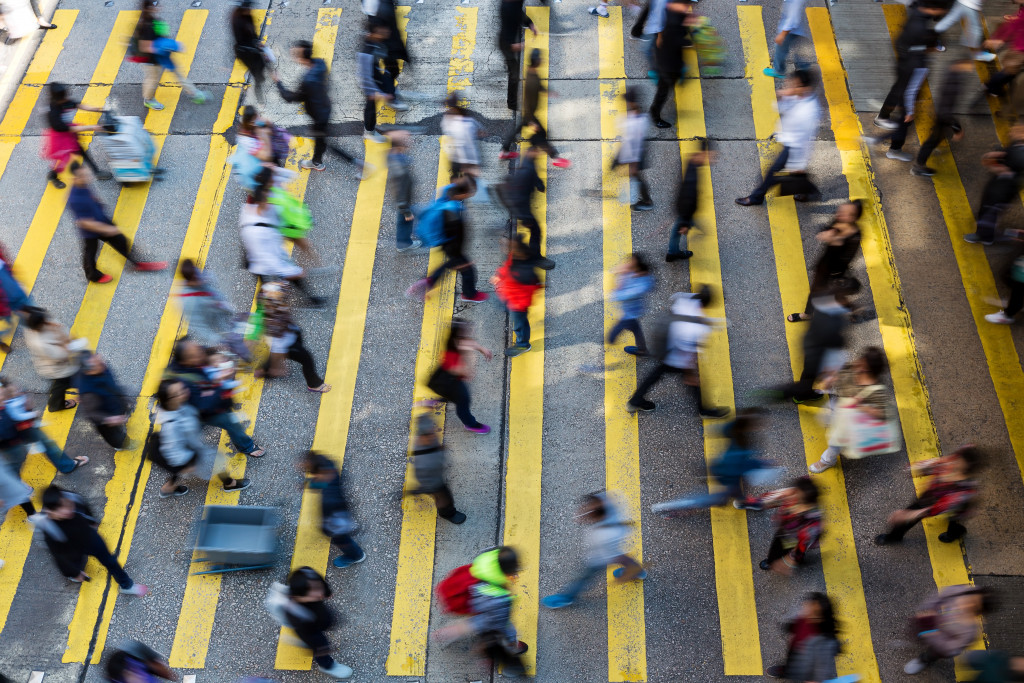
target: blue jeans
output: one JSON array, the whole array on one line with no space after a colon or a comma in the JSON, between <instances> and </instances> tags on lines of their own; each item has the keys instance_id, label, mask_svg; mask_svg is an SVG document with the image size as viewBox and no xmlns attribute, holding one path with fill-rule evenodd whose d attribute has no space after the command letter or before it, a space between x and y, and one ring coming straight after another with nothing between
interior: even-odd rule
<instances>
[{"instance_id":1,"label":"blue jeans","mask_svg":"<svg viewBox=\"0 0 1024 683\"><path fill-rule=\"evenodd\" d=\"M797 35L790 31L783 40L782 44L776 44L775 48L774 65L774 71L781 73L785 73L787 60L789 53L797 39L802 37ZM797 57L794 60L794 64L797 69L806 69L811 65Z\"/></svg>"},{"instance_id":2,"label":"blue jeans","mask_svg":"<svg viewBox=\"0 0 1024 683\"><path fill-rule=\"evenodd\" d=\"M638 319L634 318L623 318L617 322L608 335L608 344L614 343L618 336L624 331L632 331L637 349L642 353L646 353L647 350L645 340Z\"/></svg>"},{"instance_id":3,"label":"blue jeans","mask_svg":"<svg viewBox=\"0 0 1024 683\"><path fill-rule=\"evenodd\" d=\"M727 484L722 488L714 492L692 494L665 504L665 510L689 510L723 506L733 499L743 499L741 484L738 482L734 484Z\"/></svg>"},{"instance_id":4,"label":"blue jeans","mask_svg":"<svg viewBox=\"0 0 1024 683\"><path fill-rule=\"evenodd\" d=\"M578 577L564 587L558 594L570 600L575 601L579 594L583 592L592 581L605 571L605 565L600 565L592 566L588 564L584 566L583 570Z\"/></svg>"},{"instance_id":5,"label":"blue jeans","mask_svg":"<svg viewBox=\"0 0 1024 683\"><path fill-rule=\"evenodd\" d=\"M37 442L43 446L45 454L58 471L64 474L71 472L76 468L76 462L67 456L57 444L47 437L43 431L37 427L33 427L25 431L26 441L31 442Z\"/></svg>"},{"instance_id":6,"label":"blue jeans","mask_svg":"<svg viewBox=\"0 0 1024 683\"><path fill-rule=\"evenodd\" d=\"M357 560L363 556L364 552L361 548L349 534L339 534L331 537L331 542L338 547L342 557L349 560Z\"/></svg>"},{"instance_id":7,"label":"blue jeans","mask_svg":"<svg viewBox=\"0 0 1024 683\"><path fill-rule=\"evenodd\" d=\"M668 246L668 255L675 255L680 254L686 246L687 235L680 235L679 229L684 225L682 220L677 219L673 224L670 231Z\"/></svg>"},{"instance_id":8,"label":"blue jeans","mask_svg":"<svg viewBox=\"0 0 1024 683\"><path fill-rule=\"evenodd\" d=\"M515 334L516 345L526 345L530 343L530 327L527 311L515 311L509 310Z\"/></svg>"},{"instance_id":9,"label":"blue jeans","mask_svg":"<svg viewBox=\"0 0 1024 683\"><path fill-rule=\"evenodd\" d=\"M226 412L202 418L203 425L215 426L227 432L232 443L237 450L246 454L250 453L256 449L255 443L246 433L244 428L234 412Z\"/></svg>"},{"instance_id":10,"label":"blue jeans","mask_svg":"<svg viewBox=\"0 0 1024 683\"><path fill-rule=\"evenodd\" d=\"M402 212L397 212L396 227L396 246L399 248L406 248L411 246L412 242L413 219L406 219Z\"/></svg>"}]
</instances>

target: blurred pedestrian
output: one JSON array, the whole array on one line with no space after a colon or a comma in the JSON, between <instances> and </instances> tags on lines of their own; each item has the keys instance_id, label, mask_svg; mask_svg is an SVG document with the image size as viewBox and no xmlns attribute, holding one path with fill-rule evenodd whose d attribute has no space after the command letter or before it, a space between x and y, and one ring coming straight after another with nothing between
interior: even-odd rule
<instances>
[{"instance_id":1,"label":"blurred pedestrian","mask_svg":"<svg viewBox=\"0 0 1024 683\"><path fill-rule=\"evenodd\" d=\"M987 321L994 324L1011 324L1015 321L1015 317L1024 306L1024 251L1019 249L1011 264L1005 279L1010 289L1008 301L1002 309L994 313L984 315ZM1020 231L1009 231L1005 232L1019 240L1024 239L1024 234Z\"/></svg>"},{"instance_id":2,"label":"blurred pedestrian","mask_svg":"<svg viewBox=\"0 0 1024 683\"><path fill-rule=\"evenodd\" d=\"M530 337L529 310L535 292L543 286L535 272L535 262L531 257L530 251L517 235L515 239L509 241L509 255L506 261L496 272L492 280L497 296L506 307L512 322L515 335L515 344L504 351L507 357L515 357L531 350Z\"/></svg>"},{"instance_id":3,"label":"blurred pedestrian","mask_svg":"<svg viewBox=\"0 0 1024 683\"><path fill-rule=\"evenodd\" d=\"M111 371L102 357L94 353L86 356L82 370L74 379L74 385L78 391L81 410L85 417L91 421L97 431L110 446L116 450L126 450L131 446L125 426L130 415L124 392L117 383Z\"/></svg>"},{"instance_id":4,"label":"blurred pedestrian","mask_svg":"<svg viewBox=\"0 0 1024 683\"><path fill-rule=\"evenodd\" d=\"M768 492L762 495L743 499L741 508L751 510L774 509L775 531L766 558L759 563L760 569L789 576L793 569L804 564L807 552L817 547L823 531L822 512L818 505L819 489L809 477L803 476L794 480L789 487Z\"/></svg>"},{"instance_id":5,"label":"blurred pedestrian","mask_svg":"<svg viewBox=\"0 0 1024 683\"><path fill-rule=\"evenodd\" d=\"M457 510L453 496L446 479L446 459L445 448L435 421L429 414L421 414L416 419L416 431L410 459L414 471L417 487L409 492L410 495L429 495L433 497L437 510L438 516L456 525L464 523L467 518L465 514Z\"/></svg>"},{"instance_id":6,"label":"blurred pedestrian","mask_svg":"<svg viewBox=\"0 0 1024 683\"><path fill-rule=\"evenodd\" d=\"M309 489L320 492L321 531L330 538L333 545L337 546L341 553L332 563L336 568L343 569L366 560L366 553L352 537L358 527L351 513L342 482L341 474L332 461L324 455L315 451L307 451L303 457L299 467L309 476L307 483Z\"/></svg>"},{"instance_id":7,"label":"blurred pedestrian","mask_svg":"<svg viewBox=\"0 0 1024 683\"><path fill-rule=\"evenodd\" d=\"M782 147L766 173L763 181L750 195L736 199L736 203L743 206L760 205L771 188L785 181L793 186L783 190L788 194L793 194L795 201L809 201L817 198L820 193L807 176L806 171L811 152L812 142L818 130L820 118L820 105L814 90L815 82L810 70L798 69L786 78L785 87L777 92L779 117L775 138Z\"/></svg>"},{"instance_id":8,"label":"blurred pedestrian","mask_svg":"<svg viewBox=\"0 0 1024 683\"><path fill-rule=\"evenodd\" d=\"M990 176L984 187L976 220L976 232L965 234L963 239L969 243L990 246L996 239L996 233L1000 217L1017 195L1024 175L1024 124L1015 124L1009 129L1009 145L1002 150L989 152L983 155L982 164L989 170Z\"/></svg>"},{"instance_id":9,"label":"blurred pedestrian","mask_svg":"<svg viewBox=\"0 0 1024 683\"><path fill-rule=\"evenodd\" d=\"M446 108L441 121L441 129L453 182L465 176L471 190L469 196L476 192L484 192L484 183L480 175L481 154L479 148L479 138L484 135L479 123L462 104L462 92L455 91L449 94L444 103ZM502 0L502 2L513 2L517 0Z\"/></svg>"},{"instance_id":10,"label":"blurred pedestrian","mask_svg":"<svg viewBox=\"0 0 1024 683\"><path fill-rule=\"evenodd\" d=\"M72 212L82 243L83 268L88 281L100 284L110 283L113 277L98 270L96 261L101 242L107 244L124 257L136 271L143 272L161 271L167 267L167 262L140 260L133 254L136 250L128 244L128 240L114 223L90 187L92 176L88 168L76 162L72 162L70 169L73 175L73 185L68 198L68 205Z\"/></svg>"},{"instance_id":11,"label":"blurred pedestrian","mask_svg":"<svg viewBox=\"0 0 1024 683\"><path fill-rule=\"evenodd\" d=\"M841 650L833 605L827 594L814 592L806 595L802 601L798 611L785 625L789 638L785 663L768 667L765 672L772 678L784 678L802 683L820 683L836 677L835 658Z\"/></svg>"},{"instance_id":12,"label":"blurred pedestrian","mask_svg":"<svg viewBox=\"0 0 1024 683\"><path fill-rule=\"evenodd\" d=\"M626 165L631 184L635 181L638 186L638 201L632 204L633 211L644 211L653 209L653 204L642 172L647 167L646 150L646 138L651 118L640 107L636 88L627 88L624 95L627 110L627 114L621 125L621 143L612 164L612 170L621 165Z\"/></svg>"},{"instance_id":13,"label":"blurred pedestrian","mask_svg":"<svg viewBox=\"0 0 1024 683\"><path fill-rule=\"evenodd\" d=\"M160 430L152 434L149 455L154 464L168 472L170 476L160 489L159 498L186 495L190 489L178 483L182 476L193 473L199 468L212 467L215 454L202 438L199 411L189 403L190 393L188 386L182 381L175 379L164 379L159 386L156 396L158 404L155 421ZM237 492L248 488L251 483L249 479L236 479L223 472L218 475L225 492Z\"/></svg>"},{"instance_id":14,"label":"blurred pedestrian","mask_svg":"<svg viewBox=\"0 0 1024 683\"><path fill-rule=\"evenodd\" d=\"M677 84L682 78L687 69L684 63L683 52L684 47L692 44L689 37L689 30L686 24L689 13L668 10L665 14L663 27L656 37L654 51L657 89L650 108L650 117L655 127L661 129L671 128L672 124L662 118L662 111L670 93L674 91Z\"/></svg>"},{"instance_id":15,"label":"blurred pedestrian","mask_svg":"<svg viewBox=\"0 0 1024 683\"><path fill-rule=\"evenodd\" d=\"M528 248L530 257L535 267L551 271L555 266L555 262L542 255L541 250L542 235L540 225L532 211L532 199L534 191L545 192L545 185L537 172L536 160L540 152L539 147L531 145L526 151L518 167L507 184L508 189L505 195L514 222L521 223L529 232Z\"/></svg>"},{"instance_id":16,"label":"blurred pedestrian","mask_svg":"<svg viewBox=\"0 0 1024 683\"><path fill-rule=\"evenodd\" d=\"M624 351L629 354L639 356L647 355L647 347L640 324L640 318L646 313L648 296L654 287L654 279L650 272L650 268L646 260L641 254L633 253L625 262L615 269L615 287L609 297L611 301L618 303L621 312L620 317L608 334L608 344L614 344L619 335L626 330L633 333L635 345L624 346Z\"/></svg>"},{"instance_id":17,"label":"blurred pedestrian","mask_svg":"<svg viewBox=\"0 0 1024 683\"><path fill-rule=\"evenodd\" d=\"M415 218L412 208L414 178L410 153L411 136L407 131L395 130L386 134L391 144L388 155L388 177L389 187L396 206L396 250L401 253L420 248L422 244L421 240L413 236Z\"/></svg>"},{"instance_id":18,"label":"blurred pedestrian","mask_svg":"<svg viewBox=\"0 0 1024 683\"><path fill-rule=\"evenodd\" d=\"M525 11L524 0L501 0L499 10L498 47L503 56L507 72L507 108L514 112L518 109L518 101L519 81L521 69L520 60L524 47L523 28L528 29L537 37L538 32L534 24Z\"/></svg>"},{"instance_id":19,"label":"blurred pedestrian","mask_svg":"<svg viewBox=\"0 0 1024 683\"><path fill-rule=\"evenodd\" d=\"M911 464L909 469L912 474L930 477L924 492L916 497L907 507L891 514L888 519L890 527L888 531L875 537L876 545L887 545L900 543L906 533L924 518L946 515L948 519L947 530L937 536L942 543L953 543L961 539L966 533L966 528L962 523L970 513L977 495L977 483L972 477L981 464L981 454L973 445L967 445L948 455Z\"/></svg>"},{"instance_id":20,"label":"blurred pedestrian","mask_svg":"<svg viewBox=\"0 0 1024 683\"><path fill-rule=\"evenodd\" d=\"M489 434L490 427L478 421L470 411L471 399L468 384L475 374L474 351L479 353L489 362L493 356L492 352L478 343L473 336L471 324L455 317L452 323L439 366L434 371L427 383L427 388L444 400L455 403L456 413L466 430L479 434Z\"/></svg>"},{"instance_id":21,"label":"blurred pedestrian","mask_svg":"<svg viewBox=\"0 0 1024 683\"><path fill-rule=\"evenodd\" d=\"M625 547L632 533L631 522L624 518L612 499L606 492L587 494L583 501L576 519L587 526L587 543L588 551L583 570L576 579L556 593L541 599L541 604L551 609L569 607L594 579L605 573L607 566L614 564L622 565L613 571L613 576L621 582L633 580L645 580L647 572L638 561L628 555Z\"/></svg>"},{"instance_id":22,"label":"blurred pedestrian","mask_svg":"<svg viewBox=\"0 0 1024 683\"><path fill-rule=\"evenodd\" d=\"M259 35L261 28L256 26L254 17L252 13L253 0L242 0L231 14L230 22L234 43L234 55L246 67L253 79L256 98L261 105L265 104L264 86L266 69L268 65L267 54Z\"/></svg>"},{"instance_id":23,"label":"blurred pedestrian","mask_svg":"<svg viewBox=\"0 0 1024 683\"><path fill-rule=\"evenodd\" d=\"M258 371L258 376L273 378L286 376L284 364L285 358L300 363L308 391L323 394L329 392L332 387L325 383L317 371L315 362L309 351L303 344L301 328L294 322L287 300L287 282L267 282L260 287L258 305L261 312L263 332L267 339L270 352L268 360L262 369Z\"/></svg>"},{"instance_id":24,"label":"blurred pedestrian","mask_svg":"<svg viewBox=\"0 0 1024 683\"><path fill-rule=\"evenodd\" d=\"M689 231L694 227L694 216L699 206L700 198L700 168L713 163L714 155L706 138L698 140L698 150L691 154L687 161L676 196L675 207L676 218L670 227L668 249L665 258L666 263L687 259L693 256L693 252L685 248Z\"/></svg>"},{"instance_id":25,"label":"blurred pedestrian","mask_svg":"<svg viewBox=\"0 0 1024 683\"><path fill-rule=\"evenodd\" d=\"M387 36L384 43L386 50L384 65L385 83L393 94L393 98L388 105L397 112L409 110L409 105L401 98L397 86L397 80L399 76L401 67L399 61L409 65L412 61L408 52L398 24L394 0L363 0L363 11L368 16L368 20L371 25L379 25L387 28Z\"/></svg>"},{"instance_id":26,"label":"blurred pedestrian","mask_svg":"<svg viewBox=\"0 0 1024 683\"><path fill-rule=\"evenodd\" d=\"M951 659L959 655L982 636L981 621L982 616L991 613L996 607L995 598L988 589L973 585L955 585L942 588L918 607L913 618L914 629L923 648L923 652L904 666L904 673L915 676L940 659Z\"/></svg>"},{"instance_id":27,"label":"blurred pedestrian","mask_svg":"<svg viewBox=\"0 0 1024 683\"><path fill-rule=\"evenodd\" d=\"M333 678L342 680L350 678L353 673L351 668L333 659L330 654L332 649L325 633L336 626L337 620L326 601L334 594L323 576L309 566L303 566L293 571L288 577L288 591L289 603L284 611L286 620L298 637L313 653L313 657L320 671Z\"/></svg>"},{"instance_id":28,"label":"blurred pedestrian","mask_svg":"<svg viewBox=\"0 0 1024 683\"><path fill-rule=\"evenodd\" d=\"M203 347L226 347L244 360L248 360L251 354L242 337L236 330L238 326L238 315L218 290L211 274L202 272L191 259L186 258L181 261L180 270L181 280L177 293L178 301L182 306L184 318L188 321L188 337Z\"/></svg>"},{"instance_id":29,"label":"blurred pedestrian","mask_svg":"<svg viewBox=\"0 0 1024 683\"><path fill-rule=\"evenodd\" d=\"M529 144L539 148L551 158L553 167L565 169L571 167L571 162L567 159L560 157L556 148L548 141L546 132L536 115L541 93L548 93L549 97L554 95L542 83L539 70L543 62L542 52L534 47L529 56L523 89L523 101L522 114L503 141L499 157L500 161L519 158L519 153L510 150L520 132L530 131Z\"/></svg>"},{"instance_id":30,"label":"blurred pedestrian","mask_svg":"<svg viewBox=\"0 0 1024 683\"><path fill-rule=\"evenodd\" d=\"M988 650L972 650L965 653L965 665L978 674L973 683L1018 683L1024 680L1024 656L1009 656L1006 652L990 649Z\"/></svg>"},{"instance_id":31,"label":"blurred pedestrian","mask_svg":"<svg viewBox=\"0 0 1024 683\"><path fill-rule=\"evenodd\" d=\"M905 138L906 130L913 115L914 102L921 84L927 74L929 53L935 50L938 44L938 38L932 22L947 13L947 8L938 0L925 0L912 4L907 11L907 18L902 30L895 42L897 56L895 81L891 87L874 122L876 126L893 131L900 131L899 136ZM897 122L890 119L896 109L903 109L903 115ZM904 159L899 155L889 157L909 161L912 157ZM902 142L893 149L899 150Z\"/></svg>"},{"instance_id":32,"label":"blurred pedestrian","mask_svg":"<svg viewBox=\"0 0 1024 683\"><path fill-rule=\"evenodd\" d=\"M42 502L44 516L38 519L35 527L42 531L48 548L60 572L73 583L89 582L92 578L84 572L88 557L93 557L102 564L120 587L120 593L141 597L150 592L147 586L134 582L109 551L104 540L97 531L100 520L94 516L88 505L80 496L52 485L43 491Z\"/></svg>"},{"instance_id":33,"label":"blurred pedestrian","mask_svg":"<svg viewBox=\"0 0 1024 683\"><path fill-rule=\"evenodd\" d=\"M364 138L376 142L382 142L387 139L376 128L378 103L386 106L394 100L393 82L382 69L380 65L387 57L387 49L385 45L390 29L382 24L370 22L367 27L363 42L357 57L358 74L361 87L365 98L363 118L364 126Z\"/></svg>"},{"instance_id":34,"label":"blurred pedestrian","mask_svg":"<svg viewBox=\"0 0 1024 683\"><path fill-rule=\"evenodd\" d=\"M0 451L15 470L20 472L28 455L27 447L34 446L41 450L58 472L68 474L90 462L90 458L83 455L70 457L51 439L43 432L40 412L34 409L29 398L18 385L6 378L0 377L0 431L3 435L0 439Z\"/></svg>"},{"instance_id":35,"label":"blurred pedestrian","mask_svg":"<svg viewBox=\"0 0 1024 683\"><path fill-rule=\"evenodd\" d=\"M984 87L982 93L993 97L1000 97L1004 94L1006 89L1018 75L1024 62L1024 3L1019 0L1013 0L1017 6L1017 12L1012 15L1004 15L1004 20L987 41L983 44L986 49L992 51L1002 51L1001 62L1001 68L990 76Z\"/></svg>"},{"instance_id":36,"label":"blurred pedestrian","mask_svg":"<svg viewBox=\"0 0 1024 683\"><path fill-rule=\"evenodd\" d=\"M161 111L165 106L155 99L157 87L165 70L172 71L184 90L196 104L203 104L207 99L207 94L196 88L194 84L174 67L171 55L170 44L177 44L171 37L167 23L159 18L158 0L141 0L140 15L129 49L133 61L142 62L144 71L144 80L142 86L143 103L150 110Z\"/></svg>"},{"instance_id":37,"label":"blurred pedestrian","mask_svg":"<svg viewBox=\"0 0 1024 683\"><path fill-rule=\"evenodd\" d=\"M807 39L809 35L809 30L804 8L806 0L783 0L775 42L773 67L763 69L763 74L778 79L786 78L788 55L796 44ZM798 56L794 59L795 69L800 70L806 70L810 68L810 63Z\"/></svg>"},{"instance_id":38,"label":"blurred pedestrian","mask_svg":"<svg viewBox=\"0 0 1024 683\"><path fill-rule=\"evenodd\" d=\"M157 679L176 681L178 676L169 668L166 658L148 646L138 641L132 640L127 640L118 644L117 648L107 658L105 668L105 680L111 683L156 683Z\"/></svg>"},{"instance_id":39,"label":"blurred pedestrian","mask_svg":"<svg viewBox=\"0 0 1024 683\"><path fill-rule=\"evenodd\" d=\"M974 59L983 62L993 62L996 58L995 54L982 49L983 29L982 22L984 21L982 10L983 0L956 0L947 14L936 25L934 30L938 34L942 34L954 25L963 25L961 43L969 49Z\"/></svg>"},{"instance_id":40,"label":"blurred pedestrian","mask_svg":"<svg viewBox=\"0 0 1024 683\"><path fill-rule=\"evenodd\" d=\"M93 159L86 151L77 136L81 132L94 132L103 130L102 125L80 125L72 123L78 110L99 113L103 109L87 106L70 98L67 87L63 83L51 82L48 86L50 100L43 154L52 163L47 178L57 189L63 189L67 186L58 176L70 163L73 156L80 156L91 169L98 180L109 180L113 175L107 171L101 171Z\"/></svg>"},{"instance_id":41,"label":"blurred pedestrian","mask_svg":"<svg viewBox=\"0 0 1024 683\"><path fill-rule=\"evenodd\" d=\"M7 447L0 442L0 524L5 519L9 510L17 506L21 507L27 518L33 518L38 512L32 502L33 489L20 479L18 468L12 466L6 457Z\"/></svg>"},{"instance_id":42,"label":"blurred pedestrian","mask_svg":"<svg viewBox=\"0 0 1024 683\"><path fill-rule=\"evenodd\" d=\"M953 132L952 141L961 141L964 136L964 131L955 113L961 95L970 76L975 71L971 60L964 59L954 62L946 71L938 97L935 102L935 116L931 131L926 140L922 143L911 171L914 175L929 177L935 175L935 170L927 166L928 159L937 146L945 139L947 132ZM956 0L956 6L962 5L961 0ZM980 0L966 0L972 2L980 2Z\"/></svg>"},{"instance_id":43,"label":"blurred pedestrian","mask_svg":"<svg viewBox=\"0 0 1024 683\"><path fill-rule=\"evenodd\" d=\"M815 238L825 246L824 250L819 257L812 272L807 302L804 311L787 315L787 322L809 321L813 313L813 299L828 288L833 281L847 276L850 265L860 250L861 242L861 232L858 222L862 215L862 205L859 199L840 204L831 223L818 232Z\"/></svg>"},{"instance_id":44,"label":"blurred pedestrian","mask_svg":"<svg viewBox=\"0 0 1024 683\"><path fill-rule=\"evenodd\" d=\"M9 330L13 338L14 329L16 324L13 318L14 313L23 319L27 319L29 309L35 306L34 300L30 294L26 292L15 276L10 259L2 245L0 245L0 302L6 302L6 309L0 305L0 319L6 326L5 335ZM12 348L5 342L0 342L0 351L8 354Z\"/></svg>"},{"instance_id":45,"label":"blurred pedestrian","mask_svg":"<svg viewBox=\"0 0 1024 683\"><path fill-rule=\"evenodd\" d=\"M78 406L78 400L66 399L66 393L70 389L73 376L80 370L80 360L67 330L64 326L50 319L46 311L36 308L29 315L25 336L35 370L39 376L50 381L49 395L47 409L52 413Z\"/></svg>"}]
</instances>

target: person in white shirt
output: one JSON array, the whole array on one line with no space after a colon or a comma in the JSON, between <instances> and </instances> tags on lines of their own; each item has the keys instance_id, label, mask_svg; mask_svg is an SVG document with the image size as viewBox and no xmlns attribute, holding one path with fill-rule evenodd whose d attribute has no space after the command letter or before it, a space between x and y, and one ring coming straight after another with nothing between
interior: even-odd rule
<instances>
[{"instance_id":1,"label":"person in white shirt","mask_svg":"<svg viewBox=\"0 0 1024 683\"><path fill-rule=\"evenodd\" d=\"M735 202L742 206L761 205L768 191L784 179L779 174L784 171L788 174L805 176L807 191L794 193L796 201L807 201L818 196L817 190L806 176L806 170L811 150L811 145L820 124L820 105L814 91L814 83L810 71L797 69L787 80L786 87L778 92L780 99L778 105L780 117L776 132L776 139L783 147L768 170L763 181L755 191L746 197L737 198Z\"/></svg>"},{"instance_id":2,"label":"person in white shirt","mask_svg":"<svg viewBox=\"0 0 1024 683\"><path fill-rule=\"evenodd\" d=\"M934 31L939 34L943 33L955 24L965 23L961 39L961 43L971 51L975 60L986 62L990 62L997 58L995 54L987 50L981 49L983 36L982 19L982 8L983 0L956 0L949 12L936 25Z\"/></svg>"},{"instance_id":3,"label":"person in white shirt","mask_svg":"<svg viewBox=\"0 0 1024 683\"><path fill-rule=\"evenodd\" d=\"M630 179L639 182L639 200L631 206L634 211L646 211L654 208L647 185L642 175L645 165L646 137L650 124L650 117L639 105L636 88L628 88L624 95L627 108L627 115L621 126L621 144L612 165L613 169L621 165L627 165Z\"/></svg>"}]
</instances>

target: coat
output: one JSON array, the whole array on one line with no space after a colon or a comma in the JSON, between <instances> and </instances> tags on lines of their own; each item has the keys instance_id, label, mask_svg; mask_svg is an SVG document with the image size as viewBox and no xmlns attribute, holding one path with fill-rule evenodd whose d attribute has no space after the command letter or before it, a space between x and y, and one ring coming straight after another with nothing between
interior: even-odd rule
<instances>
[{"instance_id":1,"label":"coat","mask_svg":"<svg viewBox=\"0 0 1024 683\"><path fill-rule=\"evenodd\" d=\"M528 262L510 258L495 272L497 283L495 287L497 296L506 306L510 311L521 312L526 312L531 304L534 293L541 286L534 272L533 266Z\"/></svg>"},{"instance_id":2,"label":"coat","mask_svg":"<svg viewBox=\"0 0 1024 683\"><path fill-rule=\"evenodd\" d=\"M69 337L67 329L60 325L52 325L48 324L40 331L35 331L26 327L24 331L26 343L29 348L34 368L41 377L52 380L70 377L79 371L80 365L78 357L66 348Z\"/></svg>"},{"instance_id":3,"label":"coat","mask_svg":"<svg viewBox=\"0 0 1024 683\"><path fill-rule=\"evenodd\" d=\"M839 651L839 644L837 640L819 634L811 637L804 641L799 649L793 653L789 661L786 672L786 678L791 680L800 682L813 681L818 683L837 677L835 658Z\"/></svg>"},{"instance_id":4,"label":"coat","mask_svg":"<svg viewBox=\"0 0 1024 683\"><path fill-rule=\"evenodd\" d=\"M174 411L159 409L155 421L161 427L160 436L160 454L171 466L178 467L187 463L195 456L201 461L206 458L212 461L213 454L202 438L198 411L189 403Z\"/></svg>"}]
</instances>

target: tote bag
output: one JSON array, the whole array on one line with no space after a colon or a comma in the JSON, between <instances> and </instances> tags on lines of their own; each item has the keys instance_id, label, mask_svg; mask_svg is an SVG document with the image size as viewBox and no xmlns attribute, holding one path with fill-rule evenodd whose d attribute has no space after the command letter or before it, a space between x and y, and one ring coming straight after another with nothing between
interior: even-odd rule
<instances>
[{"instance_id":1,"label":"tote bag","mask_svg":"<svg viewBox=\"0 0 1024 683\"><path fill-rule=\"evenodd\" d=\"M897 452L902 446L901 435L892 405L887 405L884 418L877 418L859 409L860 403L865 397L882 388L880 385L870 385L862 390L856 397L839 399L828 444L841 448L844 455L852 459L859 459L869 456Z\"/></svg>"}]
</instances>

